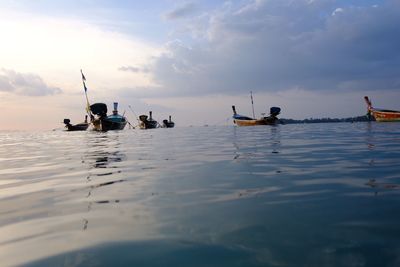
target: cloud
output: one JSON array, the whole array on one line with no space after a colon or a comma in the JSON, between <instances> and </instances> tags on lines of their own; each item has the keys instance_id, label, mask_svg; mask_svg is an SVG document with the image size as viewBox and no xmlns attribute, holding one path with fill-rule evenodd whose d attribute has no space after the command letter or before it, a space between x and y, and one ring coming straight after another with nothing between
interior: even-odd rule
<instances>
[{"instance_id":1,"label":"cloud","mask_svg":"<svg viewBox=\"0 0 400 267\"><path fill-rule=\"evenodd\" d=\"M127 66L122 66L117 69L120 71L128 72L139 73L148 73L150 71L149 68L145 67L141 67Z\"/></svg>"},{"instance_id":2,"label":"cloud","mask_svg":"<svg viewBox=\"0 0 400 267\"><path fill-rule=\"evenodd\" d=\"M19 73L13 70L1 69L0 74L0 91L13 93L15 94L29 96L42 96L58 94L62 93L62 90L60 88L48 86L41 77L35 74L29 73Z\"/></svg>"},{"instance_id":3,"label":"cloud","mask_svg":"<svg viewBox=\"0 0 400 267\"><path fill-rule=\"evenodd\" d=\"M25 13L15 10L4 10L0 9L0 30L2 37L0 44L0 68L15 70L22 73L35 73L46 77L46 83L56 84L67 92L80 90L81 86L79 69L83 69L88 80L87 85L91 94L100 93L107 97L111 92L110 88L117 88L129 85L140 86L147 85L151 82L148 75L144 75L145 70L137 75L133 75L128 72L118 71L119 67L128 65L133 66L145 66L149 57L158 54L159 45L145 41L138 37L103 29L96 25L77 19L42 16L30 13Z\"/></svg>"},{"instance_id":4,"label":"cloud","mask_svg":"<svg viewBox=\"0 0 400 267\"><path fill-rule=\"evenodd\" d=\"M336 9L332 12L332 16L336 15L343 12L344 10L342 8L338 8Z\"/></svg>"},{"instance_id":5,"label":"cloud","mask_svg":"<svg viewBox=\"0 0 400 267\"><path fill-rule=\"evenodd\" d=\"M397 50L400 45L400 6L396 1L388 1L378 6L358 6L350 5L338 7L331 1L282 0L283 1L253 1L241 6L225 5L208 13L206 24L203 16L201 20L194 17L188 25L188 29L203 29L203 34L195 34L199 38L184 42L180 41L169 42L165 47L166 51L153 60L152 74L156 83L160 86L159 93L171 95L204 95L218 93L229 93L233 94L254 91L275 91L296 88L311 90L368 90L395 89L400 87L400 55ZM187 40L189 36L182 36L181 40Z\"/></svg>"},{"instance_id":6,"label":"cloud","mask_svg":"<svg viewBox=\"0 0 400 267\"><path fill-rule=\"evenodd\" d=\"M189 16L193 14L197 11L197 7L195 3L191 2L187 2L166 13L164 16L167 20L174 20L183 18Z\"/></svg>"}]
</instances>

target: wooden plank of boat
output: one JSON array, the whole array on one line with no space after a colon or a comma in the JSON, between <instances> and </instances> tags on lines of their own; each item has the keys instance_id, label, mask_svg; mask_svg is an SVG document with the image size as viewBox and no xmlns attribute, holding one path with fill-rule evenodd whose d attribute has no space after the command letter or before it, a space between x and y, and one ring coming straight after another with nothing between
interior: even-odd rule
<instances>
[{"instance_id":1,"label":"wooden plank of boat","mask_svg":"<svg viewBox=\"0 0 400 267\"><path fill-rule=\"evenodd\" d=\"M368 96L365 96L364 98L368 108L368 114L374 117L376 121L381 122L400 122L400 111L392 110L377 109L372 106L372 102L369 100Z\"/></svg>"}]
</instances>

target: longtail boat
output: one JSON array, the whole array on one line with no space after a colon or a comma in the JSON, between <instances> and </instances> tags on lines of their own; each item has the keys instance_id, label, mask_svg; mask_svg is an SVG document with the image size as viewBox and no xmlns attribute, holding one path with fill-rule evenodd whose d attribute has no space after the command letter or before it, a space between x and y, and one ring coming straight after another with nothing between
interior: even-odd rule
<instances>
[{"instance_id":1,"label":"longtail boat","mask_svg":"<svg viewBox=\"0 0 400 267\"><path fill-rule=\"evenodd\" d=\"M373 107L371 102L367 96L364 97L366 103L367 103L368 112L367 116L372 116L376 121L381 122L400 122L400 111L393 110L379 109Z\"/></svg>"},{"instance_id":2,"label":"longtail boat","mask_svg":"<svg viewBox=\"0 0 400 267\"><path fill-rule=\"evenodd\" d=\"M87 117L86 115L85 121L81 123L75 124L74 125L70 123L70 119L64 119L65 128L67 128L67 131L86 131L89 126L89 123L87 121Z\"/></svg>"},{"instance_id":3,"label":"longtail boat","mask_svg":"<svg viewBox=\"0 0 400 267\"><path fill-rule=\"evenodd\" d=\"M278 107L271 107L270 110L270 116L260 118L260 119L251 118L249 117L237 114L235 106L232 106L233 112L233 120L236 125L241 126L246 126L267 125L276 125L279 120L276 115L279 115L281 109Z\"/></svg>"},{"instance_id":4,"label":"longtail boat","mask_svg":"<svg viewBox=\"0 0 400 267\"><path fill-rule=\"evenodd\" d=\"M172 128L176 125L175 124L171 119L171 116L169 116L169 120L165 119L164 121L163 119L163 127L166 128Z\"/></svg>"},{"instance_id":5,"label":"longtail boat","mask_svg":"<svg viewBox=\"0 0 400 267\"><path fill-rule=\"evenodd\" d=\"M139 124L139 128L142 129L150 129L157 128L159 125L157 121L152 118L152 111L150 111L149 114L149 116L145 115L140 115L139 118L140 123Z\"/></svg>"},{"instance_id":6,"label":"longtail boat","mask_svg":"<svg viewBox=\"0 0 400 267\"><path fill-rule=\"evenodd\" d=\"M90 105L87 94L86 78L81 69L82 80L85 94L86 98L86 109L87 113L90 117L90 121L93 130L98 131L121 130L123 130L128 122L125 116L118 114L118 103L114 101L114 109L112 115L107 115L107 105L103 103L97 103Z\"/></svg>"},{"instance_id":7,"label":"longtail boat","mask_svg":"<svg viewBox=\"0 0 400 267\"><path fill-rule=\"evenodd\" d=\"M255 119L254 105L252 92L250 92L252 108L253 118L237 114L236 109L234 105L232 106L233 114L233 120L236 125L241 126L246 126L267 125L272 125L276 124L280 120L276 117L280 114L281 109L278 107L271 107L270 110L270 115L266 117L265 116L260 118L261 119Z\"/></svg>"},{"instance_id":8,"label":"longtail boat","mask_svg":"<svg viewBox=\"0 0 400 267\"><path fill-rule=\"evenodd\" d=\"M90 112L97 116L91 116L91 121L94 130L99 131L119 130L123 130L127 123L127 118L122 115L118 114L118 103L114 101L114 109L112 115L107 116L107 105L103 103L96 103L90 106Z\"/></svg>"}]
</instances>

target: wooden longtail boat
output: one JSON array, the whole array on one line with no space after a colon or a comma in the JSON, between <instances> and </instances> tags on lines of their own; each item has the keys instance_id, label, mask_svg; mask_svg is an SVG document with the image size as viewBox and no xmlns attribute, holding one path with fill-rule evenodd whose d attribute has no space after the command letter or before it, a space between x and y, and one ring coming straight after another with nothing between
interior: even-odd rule
<instances>
[{"instance_id":1,"label":"wooden longtail boat","mask_svg":"<svg viewBox=\"0 0 400 267\"><path fill-rule=\"evenodd\" d=\"M281 109L278 107L271 107L270 110L270 115L267 117L263 117L259 119L255 119L254 107L253 98L252 92L250 92L252 108L253 118L237 114L236 109L234 105L232 106L233 114L233 120L236 125L241 126L246 126L267 125L272 125L276 124L279 120L276 116L280 114Z\"/></svg>"},{"instance_id":2,"label":"wooden longtail boat","mask_svg":"<svg viewBox=\"0 0 400 267\"><path fill-rule=\"evenodd\" d=\"M365 96L364 98L368 108L368 114L366 115L374 117L376 121L381 122L400 122L400 111L382 109L378 109L373 107L371 102L368 97L369 96Z\"/></svg>"},{"instance_id":3,"label":"wooden longtail boat","mask_svg":"<svg viewBox=\"0 0 400 267\"><path fill-rule=\"evenodd\" d=\"M79 123L74 125L70 123L70 119L64 119L64 123L66 128L67 128L67 131L86 131L89 126L89 123L87 121L87 117L86 115L85 122Z\"/></svg>"},{"instance_id":4,"label":"wooden longtail boat","mask_svg":"<svg viewBox=\"0 0 400 267\"><path fill-rule=\"evenodd\" d=\"M239 126L246 126L267 125L276 125L279 120L276 115L279 115L281 109L278 107L271 107L270 112L270 116L267 117L263 117L259 119L252 118L245 116L237 114L235 106L232 106L233 112L234 113L233 118L235 124Z\"/></svg>"},{"instance_id":5,"label":"wooden longtail boat","mask_svg":"<svg viewBox=\"0 0 400 267\"><path fill-rule=\"evenodd\" d=\"M118 114L118 103L114 101L114 109L112 115L107 116L107 105L103 103L96 103L90 106L90 112L97 116L91 116L91 122L93 126L93 130L100 131L119 130L123 130L127 123L127 119L122 115Z\"/></svg>"},{"instance_id":6,"label":"wooden longtail boat","mask_svg":"<svg viewBox=\"0 0 400 267\"><path fill-rule=\"evenodd\" d=\"M149 112L149 117L146 115L140 115L139 118L140 121L139 126L140 129L151 129L159 127L159 125L157 121L152 118L152 111Z\"/></svg>"},{"instance_id":7,"label":"wooden longtail boat","mask_svg":"<svg viewBox=\"0 0 400 267\"><path fill-rule=\"evenodd\" d=\"M169 120L163 120L163 127L166 128L172 128L176 125L175 124L173 121L172 123L171 116L169 116Z\"/></svg>"},{"instance_id":8,"label":"wooden longtail boat","mask_svg":"<svg viewBox=\"0 0 400 267\"><path fill-rule=\"evenodd\" d=\"M87 94L86 79L81 69L82 80L87 103L86 110L90 117L90 121L93 130L98 131L121 130L123 130L128 122L126 118L122 115L118 114L118 103L114 101L114 109L112 115L107 115L107 105L103 103L97 103L90 105Z\"/></svg>"}]
</instances>

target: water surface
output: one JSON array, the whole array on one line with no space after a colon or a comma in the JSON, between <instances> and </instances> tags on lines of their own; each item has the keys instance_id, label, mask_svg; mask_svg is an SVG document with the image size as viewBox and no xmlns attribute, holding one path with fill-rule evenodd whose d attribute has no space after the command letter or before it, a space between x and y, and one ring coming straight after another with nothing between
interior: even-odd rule
<instances>
[{"instance_id":1,"label":"water surface","mask_svg":"<svg viewBox=\"0 0 400 267\"><path fill-rule=\"evenodd\" d=\"M331 123L249 127L197 127L145 130L128 130L103 133L93 132L0 132L0 266L284 266L400 266L400 123Z\"/></svg>"}]
</instances>

